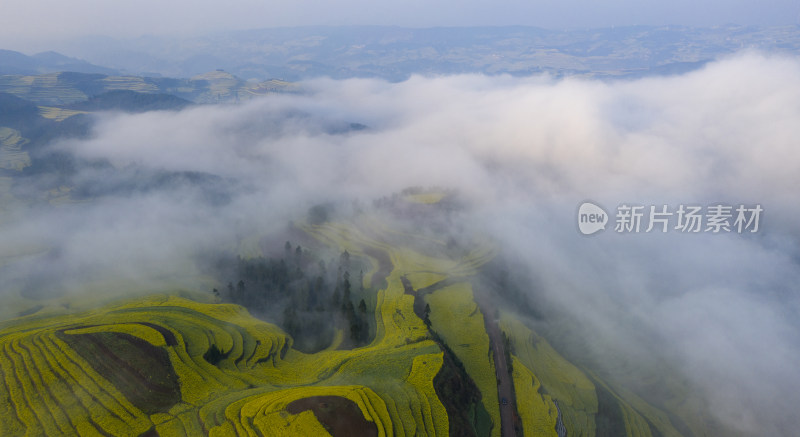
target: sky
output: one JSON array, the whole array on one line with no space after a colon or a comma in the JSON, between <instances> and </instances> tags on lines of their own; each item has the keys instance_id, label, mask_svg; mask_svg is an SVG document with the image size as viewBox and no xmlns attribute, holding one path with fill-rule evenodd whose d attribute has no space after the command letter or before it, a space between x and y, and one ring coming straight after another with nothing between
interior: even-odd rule
<instances>
[{"instance_id":1,"label":"sky","mask_svg":"<svg viewBox=\"0 0 800 437\"><path fill-rule=\"evenodd\" d=\"M612 376L661 369L680 376L700 398L691 415L712 418L745 435L789 435L800 426L795 410L800 401L800 324L797 285L800 281L800 208L795 187L800 186L800 154L795 143L800 134L800 60L746 52L683 75L614 82L538 77L519 78L479 76L417 77L398 83L364 79L309 81L304 94L271 96L235 106L198 106L181 111L137 114L100 114L89 138L58 142L50 146L89 159L107 159L115 168L79 167L75 180L101 187L142 186L142 176L154 171L193 172L215 176L217 190L230 196L223 204L207 201L202 188L180 183L101 195L95 199L51 208L36 205L15 209L3 218L0 237L6 247L50 247L49 255L24 257L0 269L7 292L47 279L68 292L87 290L164 289L179 284L202 291L193 255L234 248L241 237L280 230L318 202L364 203L411 186L440 186L458 189L469 207L461 218L465 234L453 233L454 238L483 234L491 236L514 262L524 278L519 284L552 319L536 330L558 337L570 331L582 341L577 349ZM612 211L620 203L666 205L715 203L761 205L764 211L758 233L616 233L610 229L591 237L578 234L575 212L580 202L590 199ZM356 122L369 128L349 133L327 129Z\"/></svg>"},{"instance_id":2,"label":"sky","mask_svg":"<svg viewBox=\"0 0 800 437\"><path fill-rule=\"evenodd\" d=\"M208 31L306 25L393 25L419 27L489 25L529 25L553 29L639 25L680 25L707 26L727 24L758 25L800 24L800 4L792 0L712 0L700 2L685 0L665 2L633 0L613 0L602 2L587 0L539 0L534 2L521 0L481 1L444 1L348 0L336 2L325 2L317 0L282 1L233 0L226 2L199 0L116 2L104 0L78 0L69 2L52 0L5 0L0 3L0 48L38 46L77 36L100 34L120 38L147 35L200 34Z\"/></svg>"}]
</instances>

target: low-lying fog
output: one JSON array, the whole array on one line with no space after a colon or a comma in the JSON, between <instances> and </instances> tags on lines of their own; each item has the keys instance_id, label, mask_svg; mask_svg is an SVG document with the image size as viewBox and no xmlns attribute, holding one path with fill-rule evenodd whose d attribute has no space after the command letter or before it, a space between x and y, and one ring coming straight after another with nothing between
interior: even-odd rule
<instances>
[{"instance_id":1,"label":"low-lying fog","mask_svg":"<svg viewBox=\"0 0 800 437\"><path fill-rule=\"evenodd\" d=\"M587 357L613 366L662 363L696 386L716 419L747 434L786 434L800 428L796 409L800 402L800 325L798 321L800 175L800 60L746 53L684 75L615 82L477 76L415 77L400 84L361 79L338 81L322 79L303 83L303 95L273 95L241 105L198 106L178 112L99 115L90 139L66 141L52 145L89 160L106 159L113 167L83 167L72 179L92 192L92 200L53 207L36 205L4 213L0 236L6 247L51 247L46 256L17 259L0 270L9 291L39 283L69 291L91 283L124 281L155 289L161 284L195 286L194 253L235 249L239 239L285 228L289 219L302 219L310 206L322 202L365 202L413 186L455 187L471 207L462 218L469 232L489 233L532 279L531 292L558 321L580 332ZM670 227L669 232L625 232L614 231L616 208L621 204L668 206L674 213L680 204L703 205L762 205L758 232L684 233ZM576 211L585 199L603 206L611 217L605 231L586 237L578 232ZM147 185L162 173L180 175Z\"/></svg>"}]
</instances>

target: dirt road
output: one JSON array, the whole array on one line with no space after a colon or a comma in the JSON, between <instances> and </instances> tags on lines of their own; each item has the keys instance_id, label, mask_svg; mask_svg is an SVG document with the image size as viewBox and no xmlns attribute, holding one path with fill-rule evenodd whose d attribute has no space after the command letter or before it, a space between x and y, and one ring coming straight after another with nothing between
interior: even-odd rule
<instances>
[{"instance_id":1,"label":"dirt road","mask_svg":"<svg viewBox=\"0 0 800 437\"><path fill-rule=\"evenodd\" d=\"M504 349L505 346L502 333L495 318L496 309L490 300L486 297L486 293L479 293L476 291L475 298L484 316L486 330L489 337L496 371L496 377L498 381L498 394L501 422L501 435L504 437L516 437L515 424L516 419L516 408L513 387L513 382L509 374L509 368ZM505 398L507 404L502 403Z\"/></svg>"}]
</instances>

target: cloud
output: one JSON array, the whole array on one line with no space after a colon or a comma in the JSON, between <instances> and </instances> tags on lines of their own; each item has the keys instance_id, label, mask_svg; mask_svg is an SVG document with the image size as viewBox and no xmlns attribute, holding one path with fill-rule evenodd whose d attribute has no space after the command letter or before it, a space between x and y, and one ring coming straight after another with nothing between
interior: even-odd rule
<instances>
[{"instance_id":1,"label":"cloud","mask_svg":"<svg viewBox=\"0 0 800 437\"><path fill-rule=\"evenodd\" d=\"M92 201L53 209L33 207L2 228L2 238L30 239L59 250L51 255L52 272L73 281L75 286L98 275L161 286L185 281L198 273L186 259L201 251L234 250L241 238L283 227L289 219L302 217L311 205L325 201L367 201L412 186L456 187L472 206L465 220L474 231L491 234L537 280L533 300L560 320L554 327L569 326L584 339L580 346L565 346L565 351L598 364L611 379L627 369L614 367L623 360L636 371L637 362L672 368L699 390L716 420L743 433L785 434L799 425L791 407L800 401L800 380L794 367L800 357L797 285L800 281L796 187L800 186L800 124L800 60L745 53L681 76L606 82L576 79L489 77L484 76L414 77L400 84L364 79L337 81L322 79L306 82L303 95L277 95L235 106L200 106L174 113L100 114L90 139L63 142L53 146L90 160L107 160L113 166L82 169L78 181L101 191ZM601 233L587 238L576 231L576 207L589 198L613 214L618 204L761 204L765 211L757 234L613 233L613 221ZM4 269L3 274L20 282L37 271L32 263L16 273ZM142 179L164 182L130 190L107 189Z\"/></svg>"}]
</instances>

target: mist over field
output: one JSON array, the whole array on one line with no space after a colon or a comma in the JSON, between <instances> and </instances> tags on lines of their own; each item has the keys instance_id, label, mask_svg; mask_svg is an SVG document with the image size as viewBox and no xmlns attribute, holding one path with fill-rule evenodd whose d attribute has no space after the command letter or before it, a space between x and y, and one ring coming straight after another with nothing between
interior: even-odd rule
<instances>
[{"instance_id":1,"label":"mist over field","mask_svg":"<svg viewBox=\"0 0 800 437\"><path fill-rule=\"evenodd\" d=\"M453 238L487 233L521 272L516 281L548 317L536 321L543 331L562 332L565 352L597 365L612 378L643 367L671 369L699 390L708 412L720 423L746 434L787 435L800 424L794 410L800 401L800 325L797 286L800 281L800 204L796 190L800 183L800 60L745 52L684 75L625 81L479 76L414 77L398 84L366 79L306 81L300 94L272 95L239 105L195 106L178 112L100 113L89 139L61 141L50 146L90 161L106 160L113 165L79 167L75 180L92 189L91 200L52 208L36 205L11 213L0 230L3 242L29 242L54 249L43 259L31 259L1 273L19 288L34 276L66 292L120 278L155 289L162 286L202 287L195 278L203 274L191 261L197 253L233 249L246 237L285 229L289 220L302 219L313 204L335 202L341 213L411 186L453 188L468 206L453 227ZM613 214L617 205L758 204L764 208L758 233L615 233L611 222L604 232L588 237L578 234L576 206L589 198ZM185 175L156 185L135 186L136 178L165 172Z\"/></svg>"}]
</instances>

